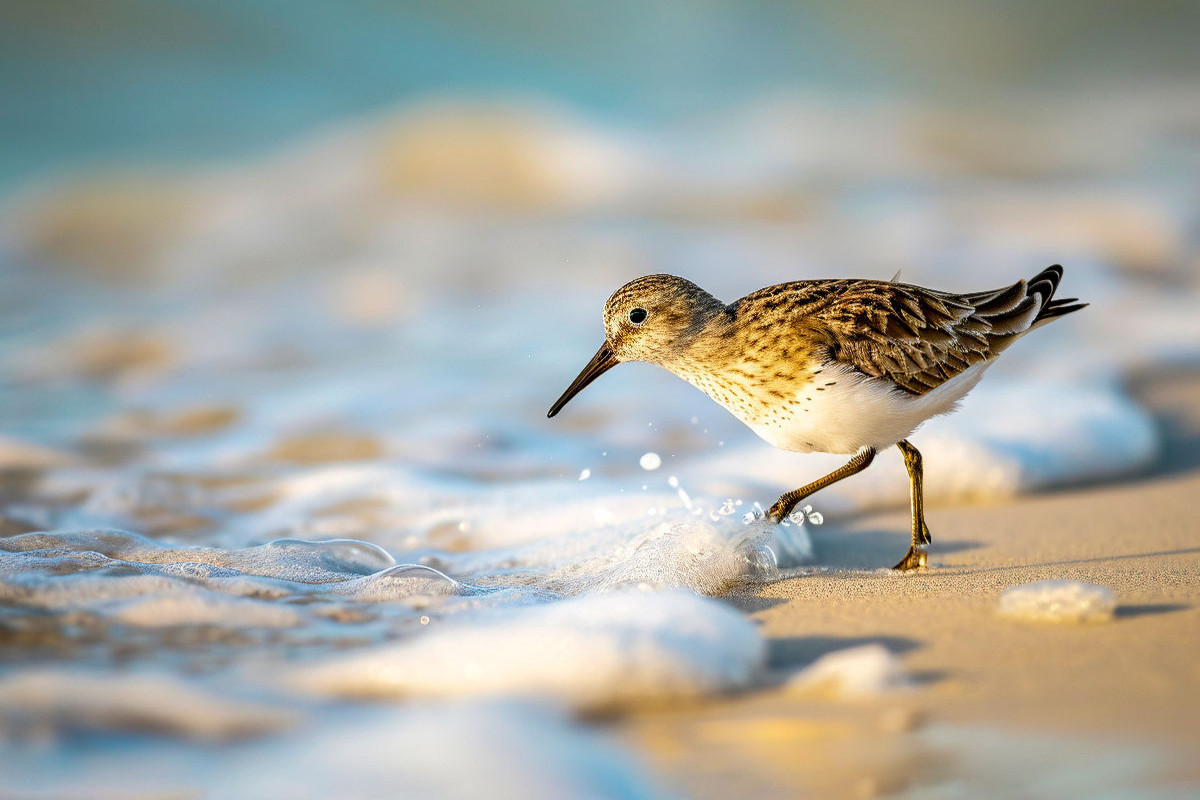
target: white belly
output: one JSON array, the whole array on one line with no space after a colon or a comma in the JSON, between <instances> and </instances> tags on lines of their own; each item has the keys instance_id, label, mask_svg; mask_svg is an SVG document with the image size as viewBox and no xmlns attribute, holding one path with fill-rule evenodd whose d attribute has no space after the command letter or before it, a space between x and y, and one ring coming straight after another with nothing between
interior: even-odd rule
<instances>
[{"instance_id":1,"label":"white belly","mask_svg":"<svg viewBox=\"0 0 1200 800\"><path fill-rule=\"evenodd\" d=\"M753 419L744 417L744 410L726 406L763 439L780 449L803 452L854 453L864 445L884 449L908 437L927 419L953 410L957 402L975 386L990 363L986 361L975 365L928 393L916 396L895 388L884 380L867 377L851 369L827 366L821 377L835 383L831 386L811 385L800 391L790 403L781 403Z\"/></svg>"}]
</instances>

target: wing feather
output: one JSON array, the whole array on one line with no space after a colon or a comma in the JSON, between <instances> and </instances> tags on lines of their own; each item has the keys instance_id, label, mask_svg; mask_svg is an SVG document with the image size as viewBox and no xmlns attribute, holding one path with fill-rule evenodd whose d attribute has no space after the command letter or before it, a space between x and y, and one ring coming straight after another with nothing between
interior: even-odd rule
<instances>
[{"instance_id":1,"label":"wing feather","mask_svg":"<svg viewBox=\"0 0 1200 800\"><path fill-rule=\"evenodd\" d=\"M798 318L824 348L829 359L850 366L868 376L887 379L906 392L921 396L975 365L993 358L1039 322L1083 307L1051 300L1063 273L1058 265L1043 271L1027 282L1022 280L1001 289L965 294L952 294L900 283L858 280L807 281L771 287L737 301L739 312L759 307L768 312L786 311L788 317Z\"/></svg>"}]
</instances>

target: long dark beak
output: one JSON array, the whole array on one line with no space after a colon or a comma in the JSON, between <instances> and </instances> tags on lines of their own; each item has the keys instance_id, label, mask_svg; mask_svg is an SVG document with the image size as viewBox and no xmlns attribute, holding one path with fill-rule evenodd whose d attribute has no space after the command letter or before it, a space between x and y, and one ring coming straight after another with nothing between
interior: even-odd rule
<instances>
[{"instance_id":1,"label":"long dark beak","mask_svg":"<svg viewBox=\"0 0 1200 800\"><path fill-rule=\"evenodd\" d=\"M550 408L547 416L553 418L570 400L598 377L619 363L606 341L557 401Z\"/></svg>"}]
</instances>

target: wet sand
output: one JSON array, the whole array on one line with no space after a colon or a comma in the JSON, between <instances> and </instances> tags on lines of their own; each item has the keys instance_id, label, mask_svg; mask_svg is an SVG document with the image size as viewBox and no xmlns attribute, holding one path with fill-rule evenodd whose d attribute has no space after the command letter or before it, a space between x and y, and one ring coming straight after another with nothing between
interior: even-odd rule
<instances>
[{"instance_id":1,"label":"wet sand","mask_svg":"<svg viewBox=\"0 0 1200 800\"><path fill-rule=\"evenodd\" d=\"M1106 763L1130 753L1144 754L1128 784L1172 792L1200 784L1200 764L1189 758L1200 746L1200 526L1192 514L1200 488L1199 452L1186 446L1200 431L1200 375L1189 372L1144 377L1134 390L1155 412L1168 442L1166 457L1152 474L1109 486L1063 490L996 505L931 508L927 516L935 540L928 572L903 576L877 570L897 560L907 543L908 514L893 512L864 516L837 527L836 519L812 532L822 569L728 599L760 622L771 643L771 668L781 679L829 652L865 643L880 643L898 656L913 688L855 699L778 688L692 710L636 716L616 726L685 790L703 798L768 791L835 797L911 792L986 782L964 752L982 747L996 763L1011 746L1013 783L1048 786L1064 778L1021 763L1064 748L1054 768L1092 770L1098 788L1106 787ZM1103 624L1047 624L1009 619L996 614L1000 594L1011 586L1046 579L1077 580L1109 587L1119 600L1115 619ZM1008 745L990 742L994 733Z\"/></svg>"}]
</instances>

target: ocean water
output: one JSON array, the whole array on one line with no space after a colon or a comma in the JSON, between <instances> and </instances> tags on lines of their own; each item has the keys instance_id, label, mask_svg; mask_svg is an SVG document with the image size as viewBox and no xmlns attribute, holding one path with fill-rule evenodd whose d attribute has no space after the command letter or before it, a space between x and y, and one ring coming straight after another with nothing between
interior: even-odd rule
<instances>
[{"instance_id":1,"label":"ocean water","mask_svg":"<svg viewBox=\"0 0 1200 800\"><path fill-rule=\"evenodd\" d=\"M587 716L754 689L767 684L766 642L748 618L713 598L822 565L807 532L817 520L832 527L868 509L906 505L908 488L898 453L811 499L815 514L777 528L754 518L753 510L840 464L840 457L776 452L688 385L645 365L620 365L550 421L544 412L601 342L600 309L610 290L640 273L675 271L728 299L780 280L860 274L966 291L1002 286L1056 261L1067 265L1063 291L1093 304L1011 348L954 415L930 421L912 440L924 452L930 502L968 502L1138 474L1154 465L1160 446L1156 425L1125 389L1129 375L1200 358L1195 197L1198 139L1173 136L1182 113L1173 98L1141 103L1058 172L1016 180L1059 158L1056 136L1104 113L1085 104L1027 122L1019 133L1040 148L998 148L960 119L863 103L871 132L819 99L793 96L738 109L700 143L667 128L616 129L545 107L442 101L329 128L268 155L218 168L120 171L46 181L9 196L0 210L0 469L5 477L0 502L0 764L14 791L70 796L142 796L199 787L219 797L259 796L260 780L310 764L289 795L323 797L347 774L360 792L459 797L661 796L646 768L579 721ZM864 686L901 683L888 653L871 653ZM130 780L130 765L156 765Z\"/></svg>"}]
</instances>

